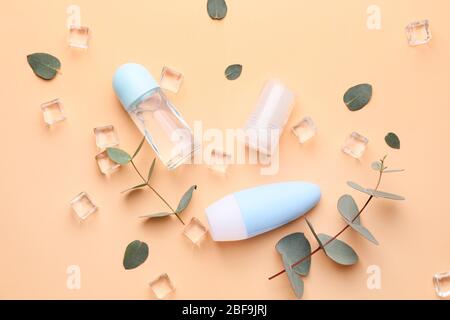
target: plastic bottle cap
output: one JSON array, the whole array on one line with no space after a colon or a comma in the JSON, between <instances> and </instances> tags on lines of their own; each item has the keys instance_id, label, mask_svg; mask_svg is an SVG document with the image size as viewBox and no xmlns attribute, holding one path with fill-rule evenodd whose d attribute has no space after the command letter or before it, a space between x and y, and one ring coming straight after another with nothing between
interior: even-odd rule
<instances>
[{"instance_id":1,"label":"plastic bottle cap","mask_svg":"<svg viewBox=\"0 0 450 320\"><path fill-rule=\"evenodd\" d=\"M134 63L128 63L121 66L117 69L113 78L113 87L116 94L123 106L128 111L132 107L136 100L146 93L160 86L144 66Z\"/></svg>"}]
</instances>

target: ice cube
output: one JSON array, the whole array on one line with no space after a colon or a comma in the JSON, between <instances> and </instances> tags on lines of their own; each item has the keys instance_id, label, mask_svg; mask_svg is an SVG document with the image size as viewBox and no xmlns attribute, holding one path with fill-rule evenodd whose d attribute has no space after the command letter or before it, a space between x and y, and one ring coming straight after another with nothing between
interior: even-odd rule
<instances>
[{"instance_id":1,"label":"ice cube","mask_svg":"<svg viewBox=\"0 0 450 320\"><path fill-rule=\"evenodd\" d=\"M432 38L428 20L423 20L419 21L416 21L411 23L406 26L406 31L408 42L410 46L416 46L428 43L431 39Z\"/></svg>"},{"instance_id":2,"label":"ice cube","mask_svg":"<svg viewBox=\"0 0 450 320\"><path fill-rule=\"evenodd\" d=\"M434 276L433 279L434 284L436 292L439 297L445 298L450 296L450 272L445 272L447 273L439 273Z\"/></svg>"},{"instance_id":3,"label":"ice cube","mask_svg":"<svg viewBox=\"0 0 450 320\"><path fill-rule=\"evenodd\" d=\"M313 121L310 117L305 117L292 128L292 130L293 134L297 137L299 142L303 144L304 143L314 137L317 131L317 129Z\"/></svg>"},{"instance_id":4,"label":"ice cube","mask_svg":"<svg viewBox=\"0 0 450 320\"><path fill-rule=\"evenodd\" d=\"M355 158L361 158L364 153L365 150L368 143L368 139L358 133L354 132L345 140L342 150L343 152Z\"/></svg>"},{"instance_id":5,"label":"ice cube","mask_svg":"<svg viewBox=\"0 0 450 320\"><path fill-rule=\"evenodd\" d=\"M158 299L163 299L170 295L170 294L174 293L175 289L169 277L166 273L164 273L159 276L149 284L153 292Z\"/></svg>"},{"instance_id":6,"label":"ice cube","mask_svg":"<svg viewBox=\"0 0 450 320\"><path fill-rule=\"evenodd\" d=\"M64 114L62 104L60 100L58 99L54 99L54 100L44 103L41 105L41 109L43 113L44 120L46 124L51 125L66 119L65 115Z\"/></svg>"},{"instance_id":7,"label":"ice cube","mask_svg":"<svg viewBox=\"0 0 450 320\"><path fill-rule=\"evenodd\" d=\"M108 155L106 150L105 150L96 155L95 159L96 159L99 169L102 174L108 175L116 171L120 166L120 165L110 159Z\"/></svg>"},{"instance_id":8,"label":"ice cube","mask_svg":"<svg viewBox=\"0 0 450 320\"><path fill-rule=\"evenodd\" d=\"M172 69L168 67L164 67L161 72L160 87L167 90L171 91L175 93L178 93L183 81L183 77L182 73L179 72Z\"/></svg>"},{"instance_id":9,"label":"ice cube","mask_svg":"<svg viewBox=\"0 0 450 320\"><path fill-rule=\"evenodd\" d=\"M69 46L77 48L87 49L89 43L90 31L88 27L72 25L69 29L69 36L68 43L69 41Z\"/></svg>"},{"instance_id":10,"label":"ice cube","mask_svg":"<svg viewBox=\"0 0 450 320\"><path fill-rule=\"evenodd\" d=\"M207 159L207 163L209 168L214 171L224 174L227 172L228 166L231 161L231 155L219 150L213 149L211 152L209 159Z\"/></svg>"},{"instance_id":11,"label":"ice cube","mask_svg":"<svg viewBox=\"0 0 450 320\"><path fill-rule=\"evenodd\" d=\"M107 125L109 126L98 127L94 129L95 139L96 137L96 143L99 149L103 150L109 147L113 147L118 145L119 144L119 140L116 132L113 126L111 125Z\"/></svg>"},{"instance_id":12,"label":"ice cube","mask_svg":"<svg viewBox=\"0 0 450 320\"><path fill-rule=\"evenodd\" d=\"M207 228L201 223L199 219L193 217L190 222L184 229L184 230L183 234L193 243L197 245L199 244L202 239L203 239L207 232Z\"/></svg>"},{"instance_id":13,"label":"ice cube","mask_svg":"<svg viewBox=\"0 0 450 320\"><path fill-rule=\"evenodd\" d=\"M76 196L70 203L72 208L76 214L79 219L84 220L86 219L93 213L98 209L97 207L92 201L88 194L84 192L82 192Z\"/></svg>"}]
</instances>

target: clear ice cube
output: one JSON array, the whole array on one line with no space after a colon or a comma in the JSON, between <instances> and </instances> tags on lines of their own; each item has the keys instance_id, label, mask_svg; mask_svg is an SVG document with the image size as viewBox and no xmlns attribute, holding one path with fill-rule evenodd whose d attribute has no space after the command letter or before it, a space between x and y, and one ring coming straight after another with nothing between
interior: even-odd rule
<instances>
[{"instance_id":1,"label":"clear ice cube","mask_svg":"<svg viewBox=\"0 0 450 320\"><path fill-rule=\"evenodd\" d=\"M445 298L450 296L450 272L445 272L447 273L439 273L435 275L434 274L433 280L436 292L439 297Z\"/></svg>"},{"instance_id":2,"label":"clear ice cube","mask_svg":"<svg viewBox=\"0 0 450 320\"><path fill-rule=\"evenodd\" d=\"M153 292L158 299L164 299L175 291L175 287L173 285L169 277L169 276L165 273L159 276L149 284Z\"/></svg>"},{"instance_id":3,"label":"clear ice cube","mask_svg":"<svg viewBox=\"0 0 450 320\"><path fill-rule=\"evenodd\" d=\"M109 147L114 147L118 145L119 144L119 140L116 132L113 126L111 125L107 125L109 126L98 127L94 129L94 132L96 140L97 147L101 150L105 149Z\"/></svg>"},{"instance_id":4,"label":"clear ice cube","mask_svg":"<svg viewBox=\"0 0 450 320\"><path fill-rule=\"evenodd\" d=\"M195 218L192 218L190 222L184 229L184 230L183 234L193 243L197 245L200 243L200 242L205 236L207 232L207 228L200 222L200 220L194 217Z\"/></svg>"},{"instance_id":5,"label":"clear ice cube","mask_svg":"<svg viewBox=\"0 0 450 320\"><path fill-rule=\"evenodd\" d=\"M224 152L215 149L211 151L211 153L208 160L207 158L207 164L210 169L216 172L218 172L224 174L227 172L228 166L231 161L231 155L228 154Z\"/></svg>"},{"instance_id":6,"label":"clear ice cube","mask_svg":"<svg viewBox=\"0 0 450 320\"><path fill-rule=\"evenodd\" d=\"M97 207L92 201L88 194L84 192L82 192L76 196L70 203L72 208L76 214L79 219L84 220L86 219L98 209Z\"/></svg>"},{"instance_id":7,"label":"clear ice cube","mask_svg":"<svg viewBox=\"0 0 450 320\"><path fill-rule=\"evenodd\" d=\"M105 175L108 175L116 171L120 166L120 165L110 159L108 155L106 150L105 150L96 155L95 159L96 159L100 172Z\"/></svg>"},{"instance_id":8,"label":"clear ice cube","mask_svg":"<svg viewBox=\"0 0 450 320\"><path fill-rule=\"evenodd\" d=\"M293 134L297 137L299 142L303 144L304 143L314 137L317 131L317 129L313 121L310 117L305 117L292 128L292 130Z\"/></svg>"},{"instance_id":9,"label":"clear ice cube","mask_svg":"<svg viewBox=\"0 0 450 320\"><path fill-rule=\"evenodd\" d=\"M171 91L175 93L178 93L183 81L183 74L168 67L164 67L161 72L160 87L167 90Z\"/></svg>"},{"instance_id":10,"label":"clear ice cube","mask_svg":"<svg viewBox=\"0 0 450 320\"><path fill-rule=\"evenodd\" d=\"M343 152L355 158L361 158L365 151L366 147L368 143L368 139L358 133L354 132L345 140L342 150Z\"/></svg>"},{"instance_id":11,"label":"clear ice cube","mask_svg":"<svg viewBox=\"0 0 450 320\"><path fill-rule=\"evenodd\" d=\"M54 99L54 100L44 103L41 105L41 109L43 113L44 120L46 124L51 125L66 119L65 115L64 114L62 104L60 100L58 99Z\"/></svg>"},{"instance_id":12,"label":"clear ice cube","mask_svg":"<svg viewBox=\"0 0 450 320\"><path fill-rule=\"evenodd\" d=\"M432 38L428 20L423 20L419 21L416 21L411 23L406 26L406 31L408 42L410 46L416 46L428 43L431 39Z\"/></svg>"},{"instance_id":13,"label":"clear ice cube","mask_svg":"<svg viewBox=\"0 0 450 320\"><path fill-rule=\"evenodd\" d=\"M87 49L89 43L90 31L88 27L72 25L69 29L69 36L68 43L69 41L69 46L77 48Z\"/></svg>"}]
</instances>

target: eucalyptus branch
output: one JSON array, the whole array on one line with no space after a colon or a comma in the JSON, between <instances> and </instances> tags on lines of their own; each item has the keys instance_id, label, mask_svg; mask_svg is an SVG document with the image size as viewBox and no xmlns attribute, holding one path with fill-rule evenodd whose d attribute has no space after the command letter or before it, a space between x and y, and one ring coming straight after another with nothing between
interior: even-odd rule
<instances>
[{"instance_id":1,"label":"eucalyptus branch","mask_svg":"<svg viewBox=\"0 0 450 320\"><path fill-rule=\"evenodd\" d=\"M291 269L299 265L305 261L309 259L315 254L323 249L333 241L336 239L350 227L348 223L344 228L339 231L336 235L322 245L317 248L314 250L308 255L296 262L291 265ZM370 195L368 199L364 205L352 221L352 222L356 221L358 217L359 217L373 198L373 195ZM283 270L275 274L267 279L271 280L281 275L286 272L286 269L283 269ZM376 186L375 190L377 190L381 182L382 175L382 171L380 171L378 182Z\"/></svg>"},{"instance_id":2,"label":"eucalyptus branch","mask_svg":"<svg viewBox=\"0 0 450 320\"><path fill-rule=\"evenodd\" d=\"M136 166L133 160L130 161L130 162L137 173L143 181L145 186L146 186L161 199L164 203L172 212L183 225L185 225L184 221L183 221L179 215L167 201L161 195L156 189L149 184L149 183L140 172Z\"/></svg>"},{"instance_id":3,"label":"eucalyptus branch","mask_svg":"<svg viewBox=\"0 0 450 320\"><path fill-rule=\"evenodd\" d=\"M168 202L149 182L152 175L156 160L154 158L146 179L135 164L134 159L138 154L142 147L145 141L145 136L132 156L123 150L116 148L107 148L108 157L113 161L121 165L125 165L130 163L138 175L141 179L143 183L137 185L122 192L122 193L132 191L146 187L148 187L168 208L171 212L163 212L141 216L141 218L160 218L175 215L180 222L185 225L184 221L181 219L180 215L188 206L192 198L193 192L197 187L196 185L191 186L182 197L176 209L173 208Z\"/></svg>"},{"instance_id":4,"label":"eucalyptus branch","mask_svg":"<svg viewBox=\"0 0 450 320\"><path fill-rule=\"evenodd\" d=\"M338 263L345 265L353 264L357 259L356 253L349 246L336 239L350 227L356 230L367 239L377 244L375 239L368 230L363 227L359 222L359 218L374 197L380 197L395 200L404 200L403 197L384 192L378 191L384 173L399 172L404 170L386 170L385 161L386 157L372 164L372 168L379 172L378 178L375 189L366 189L352 182L347 183L353 188L369 195L368 199L359 211L352 197L348 195L341 197L342 203L338 202L338 208L347 223L335 236L331 237L324 235L317 235L309 222L310 221L306 221L320 246L310 252L310 246L304 235L298 236L299 243L305 244L306 241L309 248L308 253L299 260L291 260L287 265L285 262L285 269L269 277L269 281L288 271L291 272L295 267L299 268L311 259L313 255L322 250L333 260ZM330 244L335 245L339 245L341 249L349 251L356 257L354 261L342 261L340 256L332 256L330 252L327 252L327 248ZM295 290L301 293L303 289L296 281L302 281L293 279L290 273L290 279ZM300 271L295 271L300 275L306 275L309 270L309 264ZM286 253L286 247L279 243L277 247L282 255ZM321 239L327 239L323 242ZM284 240L283 238L280 242Z\"/></svg>"}]
</instances>

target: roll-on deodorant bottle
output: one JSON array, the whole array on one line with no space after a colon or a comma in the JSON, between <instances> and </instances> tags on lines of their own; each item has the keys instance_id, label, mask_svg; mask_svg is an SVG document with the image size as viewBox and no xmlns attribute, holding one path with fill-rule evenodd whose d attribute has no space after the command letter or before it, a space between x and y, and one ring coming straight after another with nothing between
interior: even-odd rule
<instances>
[{"instance_id":1,"label":"roll-on deodorant bottle","mask_svg":"<svg viewBox=\"0 0 450 320\"><path fill-rule=\"evenodd\" d=\"M277 150L281 134L292 112L295 100L294 93L277 80L271 80L267 82L262 90L258 100L244 127L245 135L245 144L250 148L270 157Z\"/></svg>"},{"instance_id":2,"label":"roll-on deodorant bottle","mask_svg":"<svg viewBox=\"0 0 450 320\"><path fill-rule=\"evenodd\" d=\"M164 94L157 83L144 66L133 63L128 63L119 67L114 75L113 84L114 90L122 105L148 142L152 147L159 158L169 170L174 169L191 158L193 153L201 147L195 140L191 130L180 114Z\"/></svg>"},{"instance_id":3,"label":"roll-on deodorant bottle","mask_svg":"<svg viewBox=\"0 0 450 320\"><path fill-rule=\"evenodd\" d=\"M295 182L288 182L265 185L240 191L229 195L225 197L206 208L206 215L209 223L211 236L216 241L231 241L247 239L272 230L288 223L300 217L313 208L319 202L321 195L320 186L310 183L293 181Z\"/></svg>"}]
</instances>

